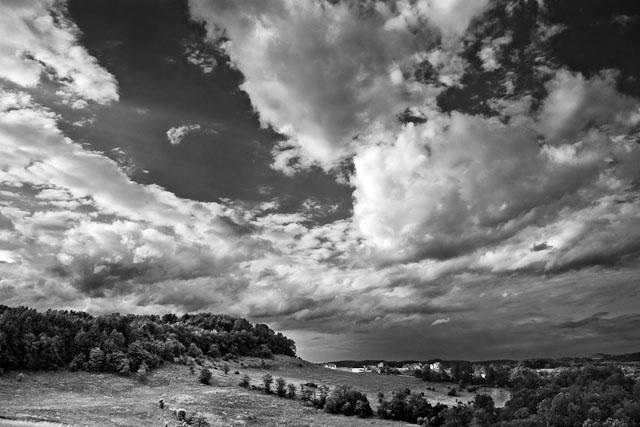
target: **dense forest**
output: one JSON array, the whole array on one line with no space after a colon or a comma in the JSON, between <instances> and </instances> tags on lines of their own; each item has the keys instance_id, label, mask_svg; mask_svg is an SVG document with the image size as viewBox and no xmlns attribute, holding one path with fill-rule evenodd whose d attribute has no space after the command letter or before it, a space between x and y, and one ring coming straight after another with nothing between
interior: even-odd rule
<instances>
[{"instance_id":1,"label":"dense forest","mask_svg":"<svg viewBox=\"0 0 640 427\"><path fill-rule=\"evenodd\" d=\"M157 315L113 314L94 316L84 312L48 310L43 313L26 307L11 307L0 305L0 366L3 370L20 369L55 369L65 367L72 369L100 372L117 372L123 374L156 367L165 361L174 362L185 361L185 355L196 359L207 355L214 357L253 356L268 358L275 354L295 356L296 350L294 341L262 324L253 325L245 319L222 314L201 313L178 316L174 314Z\"/></svg>"}]
</instances>

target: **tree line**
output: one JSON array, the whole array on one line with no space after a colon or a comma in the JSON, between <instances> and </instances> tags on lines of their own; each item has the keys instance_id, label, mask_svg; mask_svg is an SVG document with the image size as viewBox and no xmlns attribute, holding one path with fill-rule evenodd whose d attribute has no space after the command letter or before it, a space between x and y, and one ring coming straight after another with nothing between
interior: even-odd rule
<instances>
[{"instance_id":1,"label":"tree line","mask_svg":"<svg viewBox=\"0 0 640 427\"><path fill-rule=\"evenodd\" d=\"M101 372L117 372L123 374L137 371L142 367L152 369L164 362L181 362L186 357L199 358L204 356L221 357L251 356L269 358L274 354L295 356L296 349L294 341L274 331L264 324L252 324L245 319L222 314L202 313L178 316L174 314L156 315L121 314L117 313L95 316L80 311L52 310L42 312L26 307L11 307L0 305L0 368L7 370L17 369L46 370L65 368Z\"/></svg>"}]
</instances>

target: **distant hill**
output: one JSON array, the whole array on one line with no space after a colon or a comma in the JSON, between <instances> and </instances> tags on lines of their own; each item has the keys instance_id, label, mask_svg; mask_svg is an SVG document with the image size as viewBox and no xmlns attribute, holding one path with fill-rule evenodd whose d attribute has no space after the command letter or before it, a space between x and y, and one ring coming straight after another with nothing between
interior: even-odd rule
<instances>
[{"instance_id":1,"label":"distant hill","mask_svg":"<svg viewBox=\"0 0 640 427\"><path fill-rule=\"evenodd\" d=\"M245 319L222 314L202 313L178 316L174 314L157 315L113 314L93 316L85 312L48 310L42 313L27 307L11 307L0 305L0 368L5 370L18 369L55 369L63 367L88 371L129 373L156 367L165 361L174 362L186 362L188 356L195 359L204 357L253 356L267 358L276 353L295 357L296 349L294 341L262 324L253 325Z\"/></svg>"},{"instance_id":2,"label":"distant hill","mask_svg":"<svg viewBox=\"0 0 640 427\"><path fill-rule=\"evenodd\" d=\"M460 363L470 363L492 365L515 365L520 363L529 368L536 369L580 365L594 361L627 362L636 362L640 361L640 352L635 353L611 354L599 353L591 356L579 357L537 358L524 359L520 360L510 359L497 359L476 361L456 360L447 360L438 358L423 360L392 360L376 359L354 360L343 360L327 362L326 363L334 364L338 367L352 368L373 365L383 362L389 367L400 367L406 364L441 362L446 365Z\"/></svg>"}]
</instances>

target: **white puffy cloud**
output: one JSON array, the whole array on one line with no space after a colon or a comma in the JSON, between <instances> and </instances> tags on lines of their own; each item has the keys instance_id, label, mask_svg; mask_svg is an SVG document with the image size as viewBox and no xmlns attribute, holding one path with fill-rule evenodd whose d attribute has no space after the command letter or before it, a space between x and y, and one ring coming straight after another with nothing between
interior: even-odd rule
<instances>
[{"instance_id":1,"label":"white puffy cloud","mask_svg":"<svg viewBox=\"0 0 640 427\"><path fill-rule=\"evenodd\" d=\"M484 43L484 47L477 53L482 62L482 68L486 71L494 71L500 68L499 55L504 45L509 44L512 40L511 34L505 36L493 39Z\"/></svg>"},{"instance_id":2,"label":"white puffy cloud","mask_svg":"<svg viewBox=\"0 0 640 427\"><path fill-rule=\"evenodd\" d=\"M0 92L3 108L0 112L0 182L3 186L12 185L16 190L6 192L20 197L4 195L0 198L0 214L10 222L5 242L14 242L11 258L8 251L3 258L21 261L20 267L9 274L17 283L34 280L49 269L64 274L57 279L73 286L81 293L74 298L82 298L82 292L99 297L116 286L115 294L141 283L150 283L169 279L186 280L190 278L220 274L236 261L248 258L258 246L250 237L241 238L239 221L243 221L243 214L223 205L180 199L173 194L155 185L142 185L131 181L116 163L99 153L89 151L65 137L57 127L55 115L34 103L24 93Z\"/></svg>"},{"instance_id":3,"label":"white puffy cloud","mask_svg":"<svg viewBox=\"0 0 640 427\"><path fill-rule=\"evenodd\" d=\"M625 133L640 122L640 113L637 100L620 94L615 88L616 82L616 73L612 71L601 72L601 75L587 80L584 76L561 69L547 85L549 94L542 106L539 130L551 144L574 139L587 128L605 126L608 133Z\"/></svg>"},{"instance_id":4,"label":"white puffy cloud","mask_svg":"<svg viewBox=\"0 0 640 427\"><path fill-rule=\"evenodd\" d=\"M613 81L595 77L589 80L561 71L550 85L551 90L537 120L527 115L514 115L507 124L495 119L455 113L448 114L432 111L424 124L404 126L391 142L363 148L354 159L354 222L370 244L392 259L409 259L420 257L446 258L484 246L497 244L532 223L549 224L614 192L622 192L639 177L634 167L640 157L638 145L628 140L617 139L617 135L632 132L637 123L637 102L616 92ZM549 143L540 143L537 130L546 133Z\"/></svg>"},{"instance_id":5,"label":"white puffy cloud","mask_svg":"<svg viewBox=\"0 0 640 427\"><path fill-rule=\"evenodd\" d=\"M222 34L231 39L222 46L246 79L240 87L248 93L263 125L270 125L288 137L288 144L277 151L274 166L291 173L290 164L299 158L304 166L316 163L328 168L342 157L351 153L357 136L376 123L393 123L396 115L425 97L425 87L405 79L404 74L422 57L414 55L435 42L437 31L428 25L409 30L406 25L400 27L384 25L396 13L382 2L359 6L353 2L304 2L283 0L242 2L194 0L190 2L192 17L206 22L210 37L216 41Z\"/></svg>"},{"instance_id":6,"label":"white puffy cloud","mask_svg":"<svg viewBox=\"0 0 640 427\"><path fill-rule=\"evenodd\" d=\"M454 39L462 35L473 19L486 9L490 0L476 0L472 1L458 0L421 0L415 1L403 0L395 1L395 5L399 11L398 15L390 19L385 25L389 28L414 28L426 21L437 28L445 39Z\"/></svg>"},{"instance_id":7,"label":"white puffy cloud","mask_svg":"<svg viewBox=\"0 0 640 427\"><path fill-rule=\"evenodd\" d=\"M171 127L166 133L167 137L169 141L172 145L176 145L180 144L183 140L189 133L194 132L200 130L201 126L198 124L192 124L188 125L184 125L176 127Z\"/></svg>"},{"instance_id":8,"label":"white puffy cloud","mask_svg":"<svg viewBox=\"0 0 640 427\"><path fill-rule=\"evenodd\" d=\"M0 3L0 77L23 87L34 87L39 83L43 74L62 86L61 94L66 98L78 97L104 104L118 99L117 87L114 77L97 63L95 59L78 42L79 29L65 16L66 10L63 2L52 0L7 0ZM83 106L75 100L74 108Z\"/></svg>"}]
</instances>

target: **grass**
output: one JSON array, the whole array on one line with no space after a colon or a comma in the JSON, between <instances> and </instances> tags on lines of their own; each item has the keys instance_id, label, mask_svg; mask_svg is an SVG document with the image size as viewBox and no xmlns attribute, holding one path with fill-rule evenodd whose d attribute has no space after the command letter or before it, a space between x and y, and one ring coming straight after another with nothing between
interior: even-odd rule
<instances>
[{"instance_id":1,"label":"grass","mask_svg":"<svg viewBox=\"0 0 640 427\"><path fill-rule=\"evenodd\" d=\"M260 385L262 375L268 371L275 378L281 376L297 385L308 382L328 385L349 384L367 393L373 408L377 403L376 395L379 389L387 395L393 389L404 387L430 395L425 389L428 384L411 377L387 376L372 374L356 374L325 369L298 359L279 356L267 363L271 365L269 371L261 368L259 359L243 359L238 363L229 361L230 372L226 376L222 371L223 361L210 366L212 373L211 386L198 383L199 368L192 375L184 365L167 365L153 372L144 385L134 379L108 374L60 371L52 372L26 372L23 382L16 381L16 371L0 377L0 426L22 426L55 427L63 425L82 426L176 426L180 425L169 409L183 408L189 413L197 412L206 417L213 426L375 426L404 424L371 418L366 420L329 414L305 406L300 402L242 388L237 385L243 373L249 375L252 385ZM456 401L446 395L447 387L437 383L433 401ZM165 401L165 410L158 407L159 398ZM238 369L239 375L232 374Z\"/></svg>"}]
</instances>

